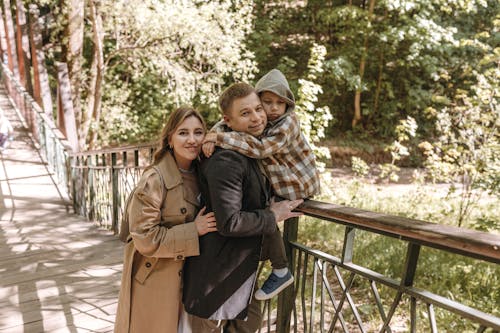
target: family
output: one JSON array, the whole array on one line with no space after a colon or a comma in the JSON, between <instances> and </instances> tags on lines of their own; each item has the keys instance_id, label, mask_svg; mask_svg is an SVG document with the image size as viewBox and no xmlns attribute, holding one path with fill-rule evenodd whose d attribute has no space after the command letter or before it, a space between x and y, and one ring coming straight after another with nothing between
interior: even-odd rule
<instances>
[{"instance_id":1,"label":"family","mask_svg":"<svg viewBox=\"0 0 500 333\"><path fill-rule=\"evenodd\" d=\"M218 99L223 118L207 135L203 117L192 107L181 107L172 112L161 134L160 146L154 156L153 165L145 170L128 205L130 235L124 251L124 264L115 327L115 333L136 332L223 333L258 332L262 320L260 301L272 298L293 282L278 224L286 219L302 215L294 210L307 198L319 193L319 179L313 152L301 131L299 122L294 112L295 100L284 75L278 69L273 69L258 81L255 88L245 83L236 83L228 87ZM272 272L260 288L256 285L258 265L261 260L271 260Z\"/></svg>"}]
</instances>

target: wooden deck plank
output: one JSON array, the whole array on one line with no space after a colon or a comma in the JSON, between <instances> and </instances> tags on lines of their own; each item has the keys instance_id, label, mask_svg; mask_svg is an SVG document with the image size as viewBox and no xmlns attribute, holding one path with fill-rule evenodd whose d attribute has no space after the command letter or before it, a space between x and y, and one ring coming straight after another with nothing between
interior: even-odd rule
<instances>
[{"instance_id":1,"label":"wooden deck plank","mask_svg":"<svg viewBox=\"0 0 500 333\"><path fill-rule=\"evenodd\" d=\"M109 284L118 284L120 279L121 271L121 263L117 263L109 268L101 268L95 271L106 271L106 274L93 274L93 271L88 270L80 272L75 272L71 274L58 276L55 278L25 282L5 287L0 287L0 306L4 306L8 304L18 305L24 302L32 300L46 293L51 293L54 285L63 286L69 292L75 292L85 288L94 286L96 288Z\"/></svg>"},{"instance_id":2,"label":"wooden deck plank","mask_svg":"<svg viewBox=\"0 0 500 333\"><path fill-rule=\"evenodd\" d=\"M123 245L111 232L97 228L95 225L72 213L67 196L54 185L49 173L14 111L4 100L3 89L0 86L0 103L15 129L15 139L9 148L0 156L0 307L0 333L58 332L112 332L117 303L122 267Z\"/></svg>"}]
</instances>

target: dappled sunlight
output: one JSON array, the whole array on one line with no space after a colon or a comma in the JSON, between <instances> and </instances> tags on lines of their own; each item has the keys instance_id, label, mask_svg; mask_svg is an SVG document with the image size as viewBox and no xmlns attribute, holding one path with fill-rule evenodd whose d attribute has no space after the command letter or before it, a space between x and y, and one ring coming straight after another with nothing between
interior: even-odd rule
<instances>
[{"instance_id":1,"label":"dappled sunlight","mask_svg":"<svg viewBox=\"0 0 500 333\"><path fill-rule=\"evenodd\" d=\"M64 194L56 186L44 163L34 149L28 136L20 136L23 130L16 123L19 141L14 141L10 150L3 154L0 167L0 191L2 199L0 203L0 305L2 309L0 316L0 331L15 332L44 332L111 331L113 326L122 267L123 246L112 232L100 229L92 223L72 213L71 205Z\"/></svg>"}]
</instances>

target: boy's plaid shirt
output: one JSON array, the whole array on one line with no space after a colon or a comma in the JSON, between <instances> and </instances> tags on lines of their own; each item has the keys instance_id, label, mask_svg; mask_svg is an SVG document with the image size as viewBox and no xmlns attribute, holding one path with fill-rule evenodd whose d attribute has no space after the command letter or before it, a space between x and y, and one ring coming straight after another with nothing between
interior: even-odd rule
<instances>
[{"instance_id":1,"label":"boy's plaid shirt","mask_svg":"<svg viewBox=\"0 0 500 333\"><path fill-rule=\"evenodd\" d=\"M295 113L290 112L268 128L260 139L248 134L239 132L224 132L225 126L219 123L213 128L217 133L217 146L236 151L246 156L259 160L276 194L287 199L293 200L310 197L320 192L319 174L315 162L315 157L305 137L300 130L300 125Z\"/></svg>"}]
</instances>

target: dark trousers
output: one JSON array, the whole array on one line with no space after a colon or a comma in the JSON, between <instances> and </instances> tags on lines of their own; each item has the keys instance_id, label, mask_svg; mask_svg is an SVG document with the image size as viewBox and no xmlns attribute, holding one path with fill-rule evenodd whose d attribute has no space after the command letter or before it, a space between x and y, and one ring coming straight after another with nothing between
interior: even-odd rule
<instances>
[{"instance_id":1,"label":"dark trousers","mask_svg":"<svg viewBox=\"0 0 500 333\"><path fill-rule=\"evenodd\" d=\"M192 331L192 333L255 333L261 328L262 322L261 302L253 298L248 308L248 315L246 320L224 320L220 321L201 318L193 315L188 315Z\"/></svg>"},{"instance_id":2,"label":"dark trousers","mask_svg":"<svg viewBox=\"0 0 500 333\"><path fill-rule=\"evenodd\" d=\"M275 269L279 269L288 267L288 262L285 251L283 239L280 231L277 227L276 230L272 235L267 235L263 237L263 241L262 250L261 260L265 260L269 259L273 268Z\"/></svg>"}]
</instances>

